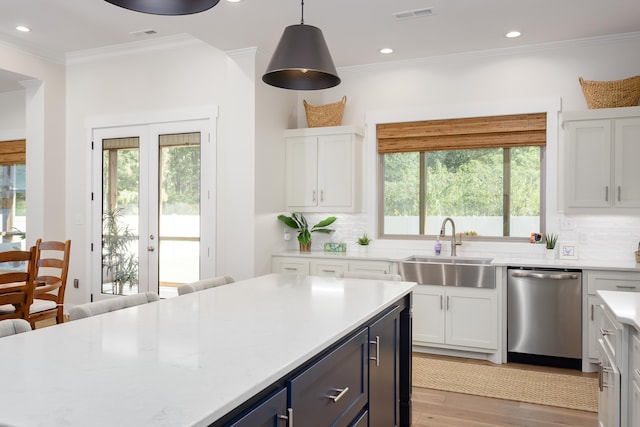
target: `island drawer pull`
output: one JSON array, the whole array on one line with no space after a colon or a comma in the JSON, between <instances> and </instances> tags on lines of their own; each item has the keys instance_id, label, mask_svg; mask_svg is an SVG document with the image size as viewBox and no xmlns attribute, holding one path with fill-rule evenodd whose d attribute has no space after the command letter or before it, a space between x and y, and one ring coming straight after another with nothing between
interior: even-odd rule
<instances>
[{"instance_id":1,"label":"island drawer pull","mask_svg":"<svg viewBox=\"0 0 640 427\"><path fill-rule=\"evenodd\" d=\"M287 408L287 415L279 415L278 419L279 418L281 420L286 420L287 422L287 427L293 427L293 409L291 408Z\"/></svg>"},{"instance_id":2,"label":"island drawer pull","mask_svg":"<svg viewBox=\"0 0 640 427\"><path fill-rule=\"evenodd\" d=\"M375 357L370 357L370 360L375 360L376 362L376 366L379 367L380 365L379 356L380 358L380 350L379 352L380 346L380 336L376 336L376 337L375 341L369 341L370 344L375 344L376 346L376 353Z\"/></svg>"},{"instance_id":3,"label":"island drawer pull","mask_svg":"<svg viewBox=\"0 0 640 427\"><path fill-rule=\"evenodd\" d=\"M337 271L335 270L323 269L322 272L327 273L334 273Z\"/></svg>"},{"instance_id":4,"label":"island drawer pull","mask_svg":"<svg viewBox=\"0 0 640 427\"><path fill-rule=\"evenodd\" d=\"M339 393L336 395L331 395L325 396L330 399L335 403L336 403L349 391L349 387L346 387L342 389L333 389L331 390Z\"/></svg>"},{"instance_id":5,"label":"island drawer pull","mask_svg":"<svg viewBox=\"0 0 640 427\"><path fill-rule=\"evenodd\" d=\"M621 289L636 289L636 286L630 285L616 285L616 288Z\"/></svg>"},{"instance_id":6,"label":"island drawer pull","mask_svg":"<svg viewBox=\"0 0 640 427\"><path fill-rule=\"evenodd\" d=\"M285 267L284 269L288 271L297 271L298 269L294 267Z\"/></svg>"}]
</instances>

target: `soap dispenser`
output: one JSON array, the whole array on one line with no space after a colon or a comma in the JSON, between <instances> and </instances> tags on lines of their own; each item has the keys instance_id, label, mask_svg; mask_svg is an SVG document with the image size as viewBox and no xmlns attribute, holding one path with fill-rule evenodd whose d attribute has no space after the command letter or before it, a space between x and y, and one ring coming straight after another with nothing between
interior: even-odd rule
<instances>
[{"instance_id":1,"label":"soap dispenser","mask_svg":"<svg viewBox=\"0 0 640 427\"><path fill-rule=\"evenodd\" d=\"M441 253L442 245L440 241L440 237L438 235L437 240L434 246L435 255L440 255Z\"/></svg>"}]
</instances>

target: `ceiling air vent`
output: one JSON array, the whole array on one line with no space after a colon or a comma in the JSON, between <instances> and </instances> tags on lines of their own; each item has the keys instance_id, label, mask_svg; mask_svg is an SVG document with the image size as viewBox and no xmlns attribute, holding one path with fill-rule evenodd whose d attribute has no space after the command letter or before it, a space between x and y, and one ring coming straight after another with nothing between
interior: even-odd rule
<instances>
[{"instance_id":1,"label":"ceiling air vent","mask_svg":"<svg viewBox=\"0 0 640 427\"><path fill-rule=\"evenodd\" d=\"M433 15L433 8L429 7L420 9L405 11L392 13L396 20L403 20L413 18L424 17Z\"/></svg>"}]
</instances>

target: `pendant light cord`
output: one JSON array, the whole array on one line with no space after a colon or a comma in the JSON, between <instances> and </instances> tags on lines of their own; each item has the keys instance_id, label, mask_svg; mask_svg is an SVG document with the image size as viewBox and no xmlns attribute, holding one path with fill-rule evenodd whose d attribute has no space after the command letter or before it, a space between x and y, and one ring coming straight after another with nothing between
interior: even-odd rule
<instances>
[{"instance_id":1,"label":"pendant light cord","mask_svg":"<svg viewBox=\"0 0 640 427\"><path fill-rule=\"evenodd\" d=\"M304 23L304 0L301 0L301 25L305 24Z\"/></svg>"}]
</instances>

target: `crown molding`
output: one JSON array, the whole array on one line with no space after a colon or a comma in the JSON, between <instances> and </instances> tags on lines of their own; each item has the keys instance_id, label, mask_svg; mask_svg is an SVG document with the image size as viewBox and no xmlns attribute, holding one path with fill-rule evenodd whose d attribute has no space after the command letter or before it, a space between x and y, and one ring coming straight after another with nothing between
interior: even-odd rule
<instances>
[{"instance_id":1,"label":"crown molding","mask_svg":"<svg viewBox=\"0 0 640 427\"><path fill-rule=\"evenodd\" d=\"M136 55L152 52L198 45L207 45L203 41L185 33L174 35L175 36L160 37L148 40L127 43L80 51L70 52L66 54L66 64L73 64L89 62L117 57Z\"/></svg>"},{"instance_id":2,"label":"crown molding","mask_svg":"<svg viewBox=\"0 0 640 427\"><path fill-rule=\"evenodd\" d=\"M587 38L520 46L516 47L465 52L461 53L435 56L377 63L350 66L337 68L340 70L351 70L371 68L396 68L399 66L432 64L439 64L472 59L487 58L499 56L516 55L535 52L599 45L628 40L635 40L640 41L640 32L632 32L619 34Z\"/></svg>"}]
</instances>

